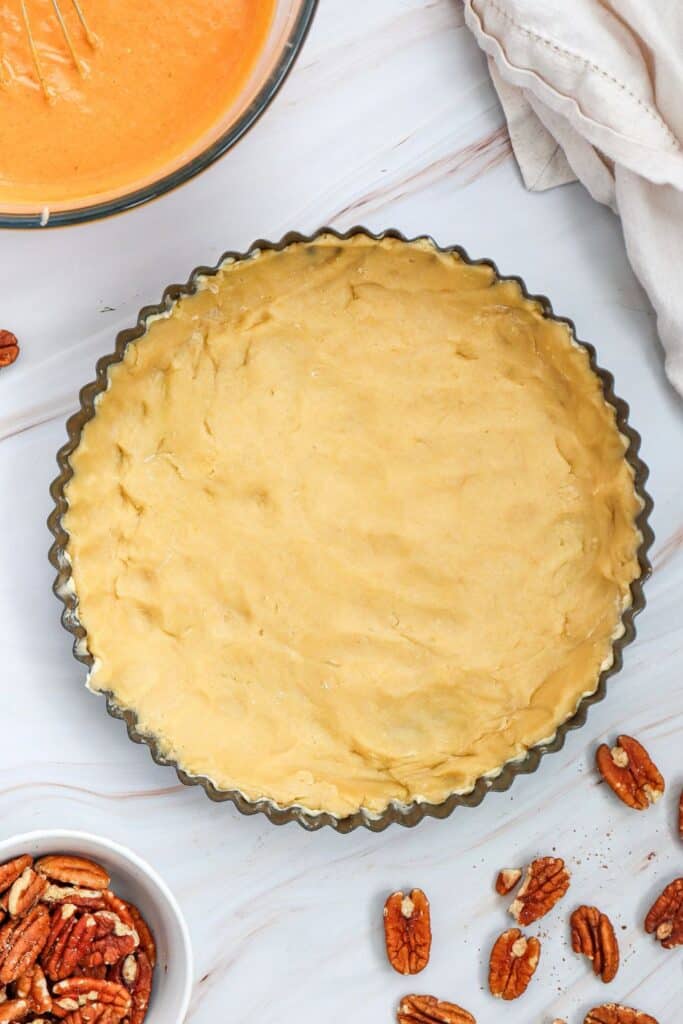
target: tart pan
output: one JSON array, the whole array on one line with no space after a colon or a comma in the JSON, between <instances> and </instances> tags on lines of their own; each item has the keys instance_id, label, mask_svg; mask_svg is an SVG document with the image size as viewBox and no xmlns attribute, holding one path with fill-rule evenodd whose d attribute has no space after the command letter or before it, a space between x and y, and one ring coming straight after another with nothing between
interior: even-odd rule
<instances>
[{"instance_id":1,"label":"tart pan","mask_svg":"<svg viewBox=\"0 0 683 1024\"><path fill-rule=\"evenodd\" d=\"M173 767L182 784L201 786L212 801L231 801L242 814L263 813L274 825L295 821L311 832L327 825L344 834L362 826L378 833L394 822L410 828L426 817L445 818L457 807L476 807L490 790L507 791L517 775L534 772L544 754L562 749L567 733L585 724L589 707L605 697L608 678L621 669L623 648L635 638L634 616L645 606L643 583L652 570L647 554L654 538L648 519L653 503L644 487L649 471L639 456L640 436L628 423L628 405L614 394L612 375L597 365L594 347L577 339L572 321L554 314L548 298L529 294L521 278L501 275L490 259L471 260L460 246L439 247L428 235L410 239L392 229L376 235L361 226L342 233L326 227L309 236L290 231L277 243L258 239L246 253L227 252L215 267L196 267L186 284L168 286L159 304L142 308L135 326L118 333L114 352L101 358L96 364L96 379L80 390L80 409L66 421L68 440L56 455L60 473L49 488L55 504L47 522L54 539L48 558L58 573L52 588L63 604L62 625L74 636L73 655L91 670L95 661L88 649L86 631L78 617L78 604L67 547L68 537L62 522L67 508L64 487L73 474L69 458L79 445L83 425L95 416L97 397L108 388L108 367L122 360L127 345L145 334L148 320L168 311L179 298L196 292L199 280L215 275L224 263L245 259L262 250L281 250L296 242L312 243L323 233L344 240L360 233L376 241L389 237L406 242L425 240L441 253L455 253L467 264L489 266L499 279L517 281L524 296L539 303L544 316L568 326L572 339L588 351L591 367L600 380L605 400L614 410L618 429L628 443L625 456L634 473L634 485L642 506L636 521L641 537L638 553L640 575L631 585L631 603L622 614L622 632L613 639L611 663L601 671L594 691L580 700L573 715L560 726L553 737L530 748L522 758L508 762L496 772L479 778L469 793L454 793L440 803L414 801L408 804L392 803L379 815L363 809L342 817L297 806L281 806L266 798L251 801L238 790L220 790L206 777L188 774L175 761L162 755L154 737L140 732L135 712L118 705L112 692L104 692L108 714L124 721L131 741L147 745L156 764Z\"/></svg>"}]
</instances>

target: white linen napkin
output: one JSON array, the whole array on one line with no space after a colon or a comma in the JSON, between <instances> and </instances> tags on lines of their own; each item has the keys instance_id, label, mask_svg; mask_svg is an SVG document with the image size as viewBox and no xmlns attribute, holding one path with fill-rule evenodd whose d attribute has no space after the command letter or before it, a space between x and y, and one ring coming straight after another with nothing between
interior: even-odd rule
<instances>
[{"instance_id":1,"label":"white linen napkin","mask_svg":"<svg viewBox=\"0 0 683 1024\"><path fill-rule=\"evenodd\" d=\"M579 178L595 199L608 205L620 215L629 259L656 312L659 334L665 349L667 374L675 387L683 395L683 0L464 0L466 22L488 57L493 81L507 118L513 148L527 189L542 190Z\"/></svg>"}]
</instances>

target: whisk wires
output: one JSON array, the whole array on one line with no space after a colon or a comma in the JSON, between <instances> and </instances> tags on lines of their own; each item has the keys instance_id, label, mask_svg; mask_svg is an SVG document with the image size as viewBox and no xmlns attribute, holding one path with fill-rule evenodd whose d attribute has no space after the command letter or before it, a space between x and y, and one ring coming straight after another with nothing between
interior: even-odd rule
<instances>
[{"instance_id":1,"label":"whisk wires","mask_svg":"<svg viewBox=\"0 0 683 1024\"><path fill-rule=\"evenodd\" d=\"M20 0L21 12L35 73L43 93L48 100L52 100L56 93L46 78L37 45L26 0ZM78 53L70 30L65 19L59 0L51 0L52 6L73 65L82 77L86 71L84 63ZM71 0L72 4L89 45L94 49L98 41L90 27L80 0ZM4 73L0 67L0 82Z\"/></svg>"}]
</instances>

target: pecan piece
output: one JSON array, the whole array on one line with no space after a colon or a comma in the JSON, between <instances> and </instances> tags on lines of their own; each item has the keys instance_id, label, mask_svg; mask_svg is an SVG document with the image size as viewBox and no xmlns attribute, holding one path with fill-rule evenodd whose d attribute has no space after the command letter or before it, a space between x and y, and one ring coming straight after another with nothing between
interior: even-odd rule
<instances>
[{"instance_id":1,"label":"pecan piece","mask_svg":"<svg viewBox=\"0 0 683 1024\"><path fill-rule=\"evenodd\" d=\"M131 996L125 987L115 982L84 977L72 977L58 982L53 989L53 1011L61 1015L60 1011L72 1012L78 1009L94 1004L106 1006L112 1011L116 1020L120 1020L130 1013L132 1005Z\"/></svg>"},{"instance_id":2,"label":"pecan piece","mask_svg":"<svg viewBox=\"0 0 683 1024\"><path fill-rule=\"evenodd\" d=\"M104 868L96 862L80 857L65 855L54 855L41 858L35 864L35 871L52 881L83 889L99 891L107 889L110 882L110 877Z\"/></svg>"},{"instance_id":3,"label":"pecan piece","mask_svg":"<svg viewBox=\"0 0 683 1024\"><path fill-rule=\"evenodd\" d=\"M475 1018L467 1011L455 1004L449 1002L441 1001L430 995L410 995L402 998L397 1015L398 1024L476 1024Z\"/></svg>"},{"instance_id":4,"label":"pecan piece","mask_svg":"<svg viewBox=\"0 0 683 1024\"><path fill-rule=\"evenodd\" d=\"M95 937L90 943L85 955L79 961L81 965L87 968L96 967L103 964L109 965L115 963L135 950L139 944L139 937L136 931L123 922L118 915L110 911L98 911L93 916L96 923Z\"/></svg>"},{"instance_id":5,"label":"pecan piece","mask_svg":"<svg viewBox=\"0 0 683 1024\"><path fill-rule=\"evenodd\" d=\"M89 953L97 931L97 926L94 916L90 914L79 915L76 908L70 904L66 904L55 912L42 963L46 973L51 980L58 981L70 977L76 968Z\"/></svg>"},{"instance_id":6,"label":"pecan piece","mask_svg":"<svg viewBox=\"0 0 683 1024\"><path fill-rule=\"evenodd\" d=\"M619 967L619 947L614 929L608 917L596 908L583 905L574 911L570 920L573 952L584 955L592 961L594 973L600 977L605 984L614 980Z\"/></svg>"},{"instance_id":7,"label":"pecan piece","mask_svg":"<svg viewBox=\"0 0 683 1024\"><path fill-rule=\"evenodd\" d=\"M42 896L47 886L46 881L29 866L25 868L21 875L14 881L9 890L7 900L7 908L11 917L19 917L24 915Z\"/></svg>"},{"instance_id":8,"label":"pecan piece","mask_svg":"<svg viewBox=\"0 0 683 1024\"><path fill-rule=\"evenodd\" d=\"M421 889L413 889L408 896L399 891L390 895L386 901L384 909L384 924L387 955L390 963L397 972L405 975L418 973L425 968L429 960L431 944L431 930L429 902Z\"/></svg>"},{"instance_id":9,"label":"pecan piece","mask_svg":"<svg viewBox=\"0 0 683 1024\"><path fill-rule=\"evenodd\" d=\"M491 952L489 972L489 987L493 996L508 1001L518 998L525 992L539 962L541 948L540 943L535 937L527 939L519 929L513 928L503 933L496 941Z\"/></svg>"},{"instance_id":10,"label":"pecan piece","mask_svg":"<svg viewBox=\"0 0 683 1024\"><path fill-rule=\"evenodd\" d=\"M617 745L611 748L606 744L601 744L596 753L596 762L598 770L602 777L621 800L633 809L642 810L657 802L664 793L665 783L661 774L645 749L637 740L624 734L617 737Z\"/></svg>"},{"instance_id":11,"label":"pecan piece","mask_svg":"<svg viewBox=\"0 0 683 1024\"><path fill-rule=\"evenodd\" d=\"M146 954L153 969L156 964L156 947L154 938L150 929L137 907L131 903L126 904L132 924L139 937L140 947Z\"/></svg>"},{"instance_id":12,"label":"pecan piece","mask_svg":"<svg viewBox=\"0 0 683 1024\"><path fill-rule=\"evenodd\" d=\"M664 948L670 949L683 944L683 877L679 877L668 885L652 906L645 919L645 929L650 934L654 933Z\"/></svg>"},{"instance_id":13,"label":"pecan piece","mask_svg":"<svg viewBox=\"0 0 683 1024\"><path fill-rule=\"evenodd\" d=\"M9 1022L17 1022L23 1020L29 1012L29 1005L27 1001L23 999L11 999L0 1004L0 1023Z\"/></svg>"},{"instance_id":14,"label":"pecan piece","mask_svg":"<svg viewBox=\"0 0 683 1024\"><path fill-rule=\"evenodd\" d=\"M566 893L570 883L570 876L562 859L549 857L535 859L529 866L523 883L509 909L510 913L518 924L526 926L545 916Z\"/></svg>"},{"instance_id":15,"label":"pecan piece","mask_svg":"<svg viewBox=\"0 0 683 1024\"><path fill-rule=\"evenodd\" d=\"M31 968L41 953L46 942L50 928L49 915L45 907L39 905L32 908L25 917L7 922L0 930L0 983L7 984L15 980Z\"/></svg>"},{"instance_id":16,"label":"pecan piece","mask_svg":"<svg viewBox=\"0 0 683 1024\"><path fill-rule=\"evenodd\" d=\"M19 352L19 345L16 336L11 332L7 330L0 330L0 368L10 365L18 358Z\"/></svg>"},{"instance_id":17,"label":"pecan piece","mask_svg":"<svg viewBox=\"0 0 683 1024\"><path fill-rule=\"evenodd\" d=\"M641 1011L611 1003L592 1009L585 1017L584 1024L658 1024L655 1018Z\"/></svg>"},{"instance_id":18,"label":"pecan piece","mask_svg":"<svg viewBox=\"0 0 683 1024\"><path fill-rule=\"evenodd\" d=\"M520 880L522 875L521 869L502 869L498 874L495 885L496 892L500 895L507 895L516 887Z\"/></svg>"},{"instance_id":19,"label":"pecan piece","mask_svg":"<svg viewBox=\"0 0 683 1024\"><path fill-rule=\"evenodd\" d=\"M27 867L31 867L33 860L29 855L22 855L7 862L0 866L0 893L6 892Z\"/></svg>"}]
</instances>

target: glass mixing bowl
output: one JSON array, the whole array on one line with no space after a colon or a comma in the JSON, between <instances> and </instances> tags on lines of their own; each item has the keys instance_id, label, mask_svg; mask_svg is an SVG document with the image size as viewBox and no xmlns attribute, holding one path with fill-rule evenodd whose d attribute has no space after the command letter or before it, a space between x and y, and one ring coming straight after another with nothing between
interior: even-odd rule
<instances>
[{"instance_id":1,"label":"glass mixing bowl","mask_svg":"<svg viewBox=\"0 0 683 1024\"><path fill-rule=\"evenodd\" d=\"M0 209L0 227L29 228L75 224L121 212L160 196L183 183L210 165L235 144L259 118L276 94L294 63L311 24L319 0L278 0L266 42L257 61L241 93L208 135L204 135L192 150L183 154L176 164L161 177L101 196L90 197L75 207L72 203L58 204L32 209L25 206L7 210Z\"/></svg>"}]
</instances>

